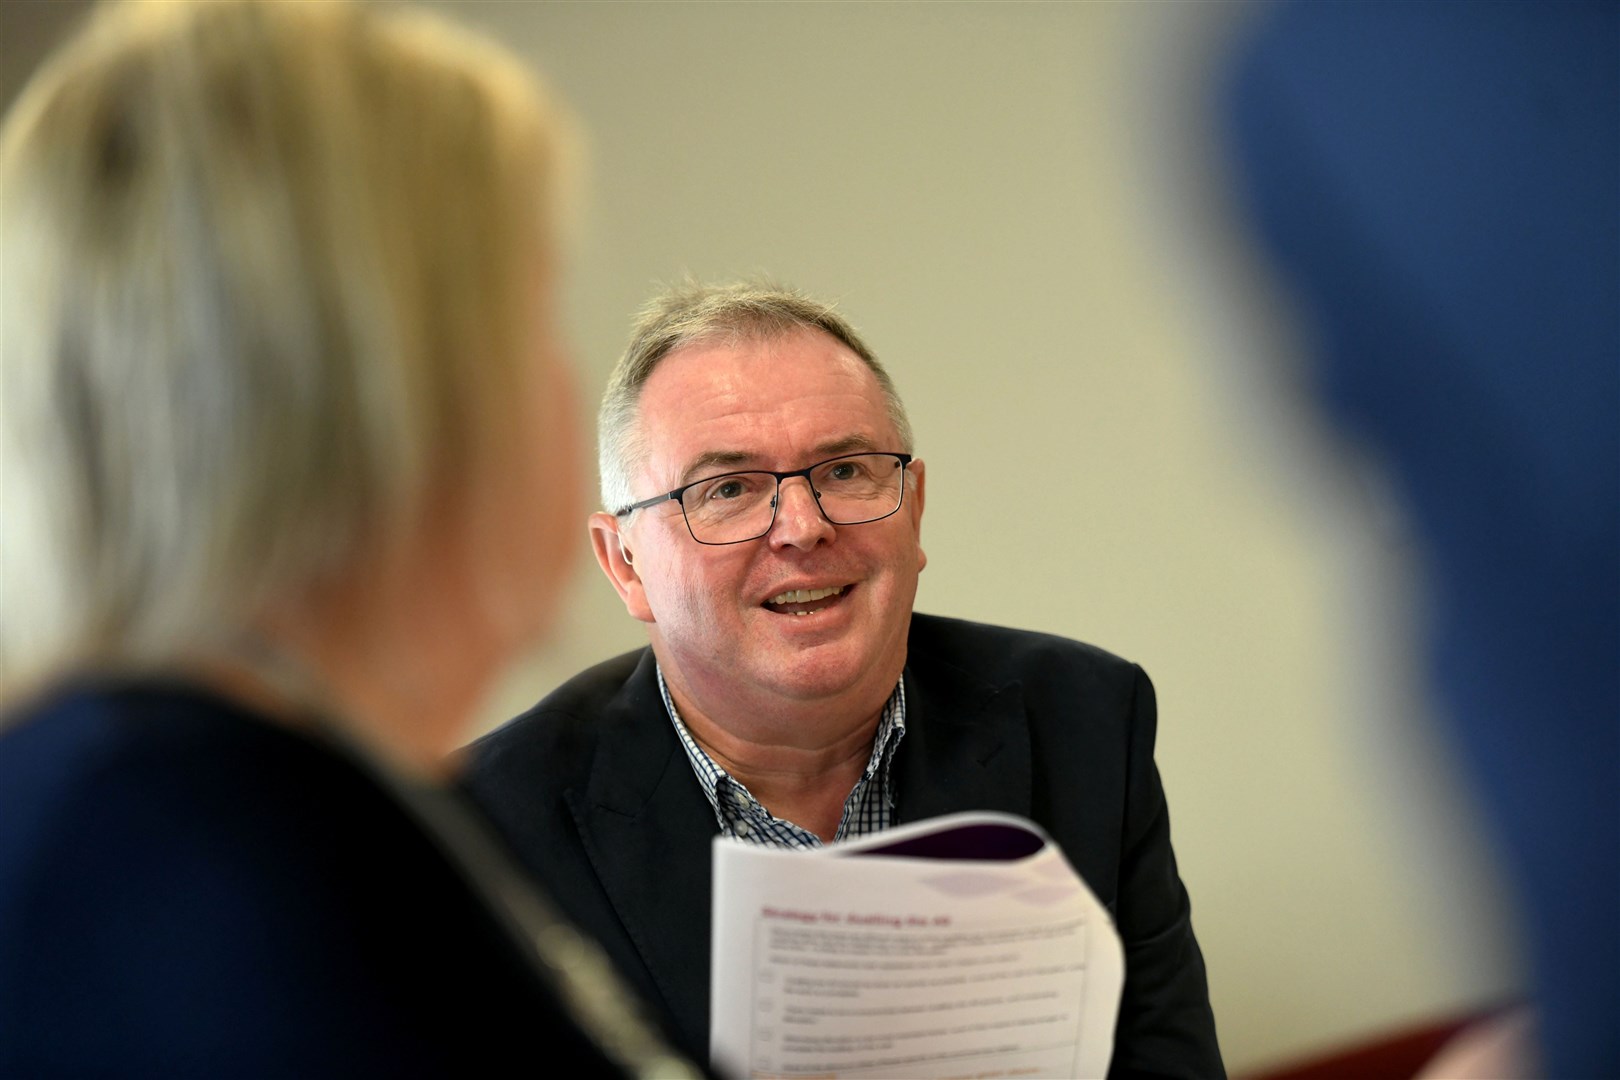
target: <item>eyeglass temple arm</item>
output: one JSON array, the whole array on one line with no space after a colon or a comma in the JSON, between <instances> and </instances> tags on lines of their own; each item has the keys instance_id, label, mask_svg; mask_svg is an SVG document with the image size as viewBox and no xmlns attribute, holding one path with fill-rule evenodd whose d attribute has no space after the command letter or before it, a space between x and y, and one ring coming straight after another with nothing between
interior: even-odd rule
<instances>
[{"instance_id":1,"label":"eyeglass temple arm","mask_svg":"<svg viewBox=\"0 0 1620 1080\"><path fill-rule=\"evenodd\" d=\"M635 503L613 512L613 517L622 517L641 509L648 508L666 501L679 501L683 488L646 499Z\"/></svg>"}]
</instances>

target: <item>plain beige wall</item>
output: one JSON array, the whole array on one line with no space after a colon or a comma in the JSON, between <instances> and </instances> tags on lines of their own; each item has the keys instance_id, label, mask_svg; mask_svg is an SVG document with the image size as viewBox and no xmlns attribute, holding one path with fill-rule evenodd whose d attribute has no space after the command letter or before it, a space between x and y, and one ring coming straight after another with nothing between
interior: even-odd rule
<instances>
[{"instance_id":1,"label":"plain beige wall","mask_svg":"<svg viewBox=\"0 0 1620 1080\"><path fill-rule=\"evenodd\" d=\"M656 283L689 271L708 279L764 271L841 303L899 381L930 469L920 609L1057 632L1097 643L1144 664L1162 703L1159 756L1229 1067L1238 1071L1510 993L1515 982L1503 907L1423 700L1405 539L1377 481L1336 453L1291 391L1292 352L1230 240L1207 150L1208 75L1242 10L1205 4L454 4L456 10L536 60L578 110L591 136L593 200L570 280L574 346L594 392L623 343L629 316ZM513 678L490 711L491 722L522 708L580 667L644 641L591 565L578 580L567 637Z\"/></svg>"}]
</instances>

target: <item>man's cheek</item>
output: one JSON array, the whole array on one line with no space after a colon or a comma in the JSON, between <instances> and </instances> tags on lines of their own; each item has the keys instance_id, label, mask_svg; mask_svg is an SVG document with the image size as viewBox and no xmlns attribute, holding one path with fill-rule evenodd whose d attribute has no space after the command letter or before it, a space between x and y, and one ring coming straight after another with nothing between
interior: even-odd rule
<instances>
[{"instance_id":1,"label":"man's cheek","mask_svg":"<svg viewBox=\"0 0 1620 1080\"><path fill-rule=\"evenodd\" d=\"M724 633L726 622L724 614L731 591L713 582L701 566L686 565L676 569L666 587L655 593L649 588L649 600L655 621L664 623L667 631L675 632L688 639L711 641Z\"/></svg>"}]
</instances>

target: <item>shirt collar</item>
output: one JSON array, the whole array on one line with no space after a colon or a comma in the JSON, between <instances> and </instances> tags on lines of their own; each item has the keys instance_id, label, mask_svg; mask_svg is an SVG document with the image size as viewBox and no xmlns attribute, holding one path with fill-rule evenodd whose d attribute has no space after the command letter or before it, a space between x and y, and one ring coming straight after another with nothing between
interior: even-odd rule
<instances>
[{"instance_id":1,"label":"shirt collar","mask_svg":"<svg viewBox=\"0 0 1620 1080\"><path fill-rule=\"evenodd\" d=\"M692 736L680 716L669 690L660 665L656 665L657 684L663 704L698 780L723 832L730 835L738 807L731 805L722 810L722 795L734 798L738 792L744 796L743 805L763 815L769 814L745 787L714 761ZM886 808L894 805L894 788L890 781L891 763L905 732L905 702L903 676L883 708L870 757L859 784L869 784L881 772L881 787Z\"/></svg>"}]
</instances>

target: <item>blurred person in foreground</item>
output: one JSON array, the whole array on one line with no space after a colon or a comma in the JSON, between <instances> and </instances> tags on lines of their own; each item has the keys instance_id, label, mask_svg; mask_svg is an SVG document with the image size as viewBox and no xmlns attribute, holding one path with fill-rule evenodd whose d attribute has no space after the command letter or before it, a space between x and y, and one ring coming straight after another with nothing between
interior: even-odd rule
<instances>
[{"instance_id":1,"label":"blurred person in foreground","mask_svg":"<svg viewBox=\"0 0 1620 1080\"><path fill-rule=\"evenodd\" d=\"M846 320L826 304L765 283L673 288L647 305L603 397L599 435L603 507L589 519L597 560L631 616L645 624L651 644L579 674L523 716L480 742L467 775L472 790L531 868L649 998L665 1006L683 1046L696 1055L708 1047L712 841L717 834L775 848L808 848L955 811L996 810L1027 816L1043 826L1114 918L1125 947L1126 971L1110 1074L1209 1077L1223 1075L1204 967L1171 844L1168 808L1153 758L1158 718L1152 685L1140 667L1091 646L1053 636L912 613L919 575L927 562L919 541L926 482L904 407L891 378Z\"/></svg>"},{"instance_id":2,"label":"blurred person in foreground","mask_svg":"<svg viewBox=\"0 0 1620 1080\"><path fill-rule=\"evenodd\" d=\"M503 52L433 19L347 5L228 2L108 7L33 79L0 133L4 443L0 457L5 715L0 738L0 1075L462 1075L514 1070L593 1076L691 1074L631 1012L601 958L528 888L445 785L444 760L494 673L551 621L578 508L576 430L551 299L563 127L530 74Z\"/></svg>"},{"instance_id":3,"label":"blurred person in foreground","mask_svg":"<svg viewBox=\"0 0 1620 1080\"><path fill-rule=\"evenodd\" d=\"M1238 56L1227 102L1230 142L1254 222L1315 329L1314 384L1329 414L1370 446L1395 479L1421 545L1433 667L1453 737L1516 895L1539 1028L1540 1069L1549 1077L1620 1076L1620 6L1610 2L1389 3L1309 2L1276 6ZM1505 1076L1537 1067L1523 1059L1483 1065L1477 1075Z\"/></svg>"}]
</instances>

